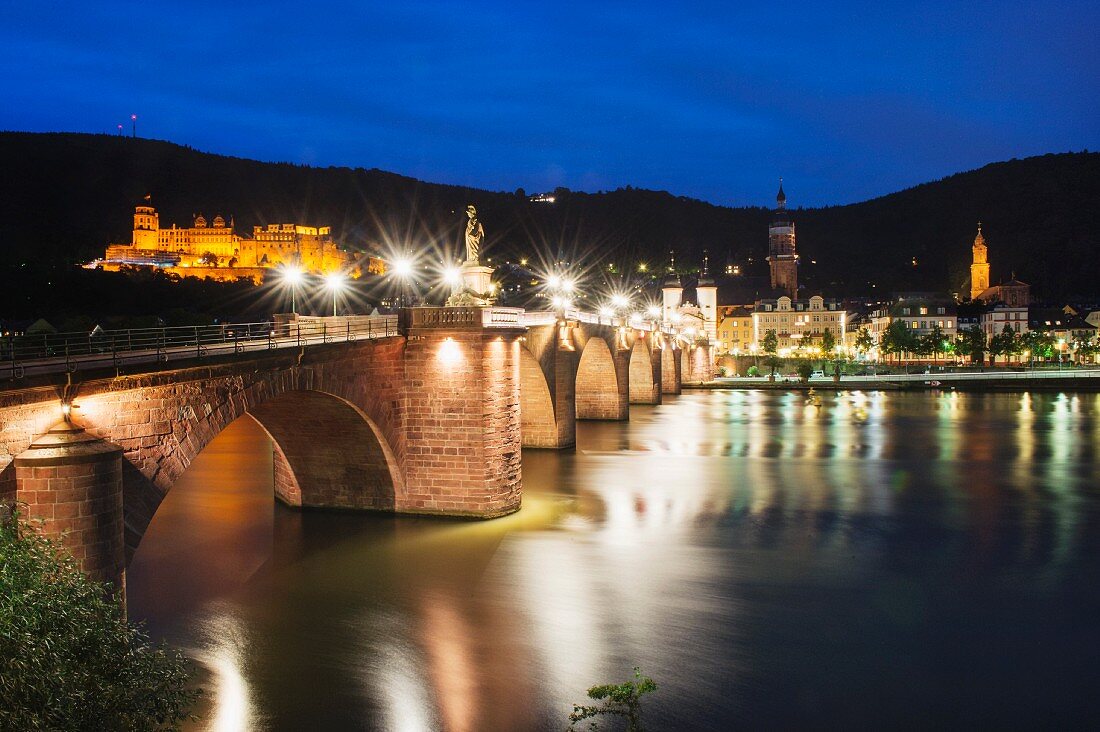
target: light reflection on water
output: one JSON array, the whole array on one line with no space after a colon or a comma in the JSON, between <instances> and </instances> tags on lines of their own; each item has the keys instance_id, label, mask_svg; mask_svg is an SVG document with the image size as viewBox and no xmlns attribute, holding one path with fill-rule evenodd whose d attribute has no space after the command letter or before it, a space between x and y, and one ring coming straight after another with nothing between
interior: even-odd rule
<instances>
[{"instance_id":1,"label":"light reflection on water","mask_svg":"<svg viewBox=\"0 0 1100 732\"><path fill-rule=\"evenodd\" d=\"M1030 724L1074 721L1097 711L1092 693L1100 569L1099 467L1100 394L823 393L820 409L799 393L730 391L687 394L659 407L633 407L630 423L582 423L576 453L525 452L525 508L509 518L473 523L371 515L294 512L272 505L269 442L256 424L241 419L210 445L169 495L150 528L129 572L131 614L147 618L154 633L195 651L214 691L202 728L557 729L590 684L621 679L637 664L661 683L650 713L655 728L724 729L735 723L773 726Z\"/></svg>"}]
</instances>

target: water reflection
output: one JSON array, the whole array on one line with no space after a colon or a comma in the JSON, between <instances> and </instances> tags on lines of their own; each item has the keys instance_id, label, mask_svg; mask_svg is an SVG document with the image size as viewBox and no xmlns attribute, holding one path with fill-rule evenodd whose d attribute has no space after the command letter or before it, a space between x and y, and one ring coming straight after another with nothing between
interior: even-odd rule
<instances>
[{"instance_id":1,"label":"water reflection","mask_svg":"<svg viewBox=\"0 0 1100 732\"><path fill-rule=\"evenodd\" d=\"M582 423L576 453L526 452L524 510L502 520L474 523L283 510L270 503L270 444L246 422L236 423L201 455L158 512L130 570L131 610L158 633L190 648L211 670L215 698L203 728L555 729L592 683L622 678L639 663L662 684L650 716L655 728L724 729L735 723L774 726L911 725L916 708L923 723L1006 725L1071 722L1096 709L1087 683L1094 675L1086 638L1095 638L1100 535L1095 448L1100 442L1100 395L823 392L820 409L795 392L711 392L686 395L659 407L634 407L630 423Z\"/></svg>"}]
</instances>

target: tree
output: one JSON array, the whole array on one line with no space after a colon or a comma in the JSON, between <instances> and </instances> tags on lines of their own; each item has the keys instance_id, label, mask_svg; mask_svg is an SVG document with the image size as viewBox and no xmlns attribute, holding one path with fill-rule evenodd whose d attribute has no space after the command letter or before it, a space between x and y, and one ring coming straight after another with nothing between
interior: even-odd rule
<instances>
[{"instance_id":1,"label":"tree","mask_svg":"<svg viewBox=\"0 0 1100 732\"><path fill-rule=\"evenodd\" d=\"M73 559L57 546L11 516L0 522L0 729L147 730L176 730L201 692L190 687L190 665L182 655L152 646L142 632L126 623L120 602L111 595L111 585L93 582L78 569Z\"/></svg>"},{"instance_id":2,"label":"tree","mask_svg":"<svg viewBox=\"0 0 1100 732\"><path fill-rule=\"evenodd\" d=\"M1006 323L1001 333L993 335L990 341L989 351L995 357L1001 355L1006 356L1006 362L1008 356L1021 350L1020 341L1015 330L1010 325Z\"/></svg>"},{"instance_id":3,"label":"tree","mask_svg":"<svg viewBox=\"0 0 1100 732\"><path fill-rule=\"evenodd\" d=\"M198 260L200 264L211 267L218 267L219 259L217 255L211 252L207 251Z\"/></svg>"},{"instance_id":4,"label":"tree","mask_svg":"<svg viewBox=\"0 0 1100 732\"><path fill-rule=\"evenodd\" d=\"M939 358L939 354L947 352L949 344L941 327L935 323L928 333L923 336L923 344L922 349L933 356L934 360Z\"/></svg>"},{"instance_id":5,"label":"tree","mask_svg":"<svg viewBox=\"0 0 1100 732\"><path fill-rule=\"evenodd\" d=\"M813 371L813 366L811 362L807 360L802 360L798 362L796 370L802 383L808 383Z\"/></svg>"},{"instance_id":6,"label":"tree","mask_svg":"<svg viewBox=\"0 0 1100 732\"><path fill-rule=\"evenodd\" d=\"M972 363L981 363L984 359L984 355L987 345L985 334L978 325L972 325L957 334L955 342L955 351L960 355L970 357Z\"/></svg>"},{"instance_id":7,"label":"tree","mask_svg":"<svg viewBox=\"0 0 1100 732\"><path fill-rule=\"evenodd\" d=\"M834 352L836 345L836 339L831 330L827 329L822 333L821 343L821 347L824 354L828 357L835 355Z\"/></svg>"},{"instance_id":8,"label":"tree","mask_svg":"<svg viewBox=\"0 0 1100 732\"><path fill-rule=\"evenodd\" d=\"M1052 335L1048 332L1031 330L1021 336L1021 344L1023 348L1029 352L1029 356L1032 361L1037 358L1048 359L1054 357L1055 345L1055 341Z\"/></svg>"},{"instance_id":9,"label":"tree","mask_svg":"<svg viewBox=\"0 0 1100 732\"><path fill-rule=\"evenodd\" d=\"M857 351L862 354L870 351L874 344L874 340L873 338L866 328L860 328L855 338L854 345Z\"/></svg>"},{"instance_id":10,"label":"tree","mask_svg":"<svg viewBox=\"0 0 1100 732\"><path fill-rule=\"evenodd\" d=\"M576 730L579 723L601 717L618 717L626 720L626 732L643 732L641 717L641 700L644 695L657 690L657 684L650 678L641 675L640 668L634 667L634 680L626 683L595 686L588 689L587 694L592 700L603 700L602 705L574 705L573 711L569 716L570 723L569 730ZM593 720L589 729L594 730L599 729Z\"/></svg>"},{"instance_id":11,"label":"tree","mask_svg":"<svg viewBox=\"0 0 1100 732\"><path fill-rule=\"evenodd\" d=\"M765 353L773 355L777 352L778 346L778 338L776 333L774 330L768 329L762 341L762 346Z\"/></svg>"},{"instance_id":12,"label":"tree","mask_svg":"<svg viewBox=\"0 0 1100 732\"><path fill-rule=\"evenodd\" d=\"M916 337L903 321L894 319L883 333L880 344L883 353L899 356L905 353L914 351L916 347Z\"/></svg>"}]
</instances>

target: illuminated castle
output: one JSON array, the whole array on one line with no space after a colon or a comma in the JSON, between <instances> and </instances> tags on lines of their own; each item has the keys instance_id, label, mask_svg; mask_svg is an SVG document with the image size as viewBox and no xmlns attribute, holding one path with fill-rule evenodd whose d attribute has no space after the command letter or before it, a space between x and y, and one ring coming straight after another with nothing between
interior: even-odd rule
<instances>
[{"instance_id":1,"label":"illuminated castle","mask_svg":"<svg viewBox=\"0 0 1100 732\"><path fill-rule=\"evenodd\" d=\"M173 267L180 275L233 277L250 276L258 280L266 269L287 265L314 272L351 271L355 266L357 257L339 249L332 237L330 227L314 227L295 224L272 224L254 227L252 239L235 234L233 218L228 223L218 214L209 225L204 215L196 215L190 228L161 228L158 213L146 197L146 203L135 207L132 240L130 244L112 244L107 247L103 264L105 269L116 269L122 265Z\"/></svg>"}]
</instances>

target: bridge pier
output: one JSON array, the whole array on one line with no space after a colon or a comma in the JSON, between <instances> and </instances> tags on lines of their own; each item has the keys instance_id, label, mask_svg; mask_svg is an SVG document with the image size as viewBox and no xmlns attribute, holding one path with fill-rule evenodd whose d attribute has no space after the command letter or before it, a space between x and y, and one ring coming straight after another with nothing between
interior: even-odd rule
<instances>
[{"instance_id":1,"label":"bridge pier","mask_svg":"<svg viewBox=\"0 0 1100 732\"><path fill-rule=\"evenodd\" d=\"M15 476L15 500L23 512L22 521L40 522L39 530L46 536L55 539L73 556L81 570L95 580L110 582L124 593L125 554L123 521L122 448L93 436L68 422L61 422L33 441L28 448L14 458Z\"/></svg>"},{"instance_id":2,"label":"bridge pier","mask_svg":"<svg viewBox=\"0 0 1100 732\"><path fill-rule=\"evenodd\" d=\"M655 405L661 403L662 387L662 350L658 344L659 333L635 332L635 338L630 357L629 370L629 400L631 404L644 404Z\"/></svg>"},{"instance_id":3,"label":"bridge pier","mask_svg":"<svg viewBox=\"0 0 1100 732\"><path fill-rule=\"evenodd\" d=\"M404 361L406 423L404 453L405 496L398 503L398 511L465 515L487 518L508 514L521 507L520 338L523 334L517 309L514 322L484 323L485 316L509 315L501 308L412 308Z\"/></svg>"},{"instance_id":4,"label":"bridge pier","mask_svg":"<svg viewBox=\"0 0 1100 732\"><path fill-rule=\"evenodd\" d=\"M668 337L661 352L661 386L663 394L677 395L681 393L682 387L682 365L681 350L677 345L674 339Z\"/></svg>"},{"instance_id":5,"label":"bridge pier","mask_svg":"<svg viewBox=\"0 0 1100 732\"><path fill-rule=\"evenodd\" d=\"M686 346L683 351L683 363L682 383L695 385L713 381L715 373L713 353L713 347L708 343L693 343Z\"/></svg>"}]
</instances>

